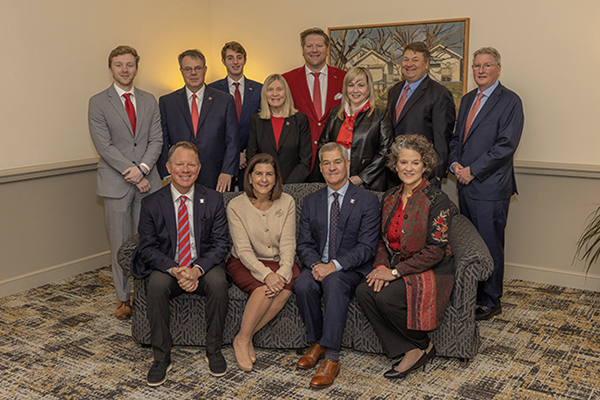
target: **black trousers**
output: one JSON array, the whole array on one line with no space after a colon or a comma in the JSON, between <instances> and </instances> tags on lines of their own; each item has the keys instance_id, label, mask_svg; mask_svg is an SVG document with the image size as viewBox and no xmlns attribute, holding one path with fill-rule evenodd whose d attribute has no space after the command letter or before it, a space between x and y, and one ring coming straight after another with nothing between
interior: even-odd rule
<instances>
[{"instance_id":1,"label":"black trousers","mask_svg":"<svg viewBox=\"0 0 600 400\"><path fill-rule=\"evenodd\" d=\"M155 361L165 361L170 360L170 354L172 346L172 340L169 328L170 324L170 317L169 300L185 292L179 285L174 277L167 273L155 270L150 274L147 291L147 317L149 321L151 332L151 341ZM194 293L200 295L206 296L205 311L205 318L207 326L206 341L206 350L209 355L221 351L223 331L228 305L228 285L225 272L222 268L214 267L199 279L198 287Z\"/></svg>"},{"instance_id":2,"label":"black trousers","mask_svg":"<svg viewBox=\"0 0 600 400\"><path fill-rule=\"evenodd\" d=\"M375 292L364 279L356 289L356 296L361 308L368 318L381 342L386 355L391 358L396 358L411 350L418 348L425 351L429 345L429 340L426 331L411 330L407 328L407 309L406 288L405 281L401 278L393 281L387 286L382 288L380 292Z\"/></svg>"}]
</instances>

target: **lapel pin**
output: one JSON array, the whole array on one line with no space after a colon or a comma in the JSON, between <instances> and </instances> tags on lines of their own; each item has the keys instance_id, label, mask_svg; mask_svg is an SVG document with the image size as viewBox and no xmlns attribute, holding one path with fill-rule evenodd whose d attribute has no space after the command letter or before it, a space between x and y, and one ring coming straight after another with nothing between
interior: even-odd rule
<instances>
[{"instance_id":1,"label":"lapel pin","mask_svg":"<svg viewBox=\"0 0 600 400\"><path fill-rule=\"evenodd\" d=\"M254 89L251 87L247 88L251 91Z\"/></svg>"},{"instance_id":2,"label":"lapel pin","mask_svg":"<svg viewBox=\"0 0 600 400\"><path fill-rule=\"evenodd\" d=\"M288 125L289 127L290 124L288 120L286 123L286 125Z\"/></svg>"},{"instance_id":3,"label":"lapel pin","mask_svg":"<svg viewBox=\"0 0 600 400\"><path fill-rule=\"evenodd\" d=\"M351 199L350 202L352 204L356 203L355 202L355 199Z\"/></svg>"},{"instance_id":4,"label":"lapel pin","mask_svg":"<svg viewBox=\"0 0 600 400\"><path fill-rule=\"evenodd\" d=\"M204 199L202 198L198 200L200 201L199 202L202 204L204 204Z\"/></svg>"},{"instance_id":5,"label":"lapel pin","mask_svg":"<svg viewBox=\"0 0 600 400\"><path fill-rule=\"evenodd\" d=\"M212 100L212 97L209 97L208 99L209 101Z\"/></svg>"}]
</instances>

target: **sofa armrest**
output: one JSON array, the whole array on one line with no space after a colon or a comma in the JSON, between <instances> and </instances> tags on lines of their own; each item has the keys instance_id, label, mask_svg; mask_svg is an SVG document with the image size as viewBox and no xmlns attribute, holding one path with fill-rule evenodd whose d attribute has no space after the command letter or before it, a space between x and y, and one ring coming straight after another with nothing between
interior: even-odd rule
<instances>
[{"instance_id":1,"label":"sofa armrest","mask_svg":"<svg viewBox=\"0 0 600 400\"><path fill-rule=\"evenodd\" d=\"M130 274L130 268L134 252L139 242L139 235L137 234L121 245L122 246L119 248L117 260L123 271Z\"/></svg>"},{"instance_id":2,"label":"sofa armrest","mask_svg":"<svg viewBox=\"0 0 600 400\"><path fill-rule=\"evenodd\" d=\"M460 281L466 279L470 276L474 277L477 281L482 281L487 279L493 273L493 261L487 246L479 234L474 226L465 216L459 214L454 216L451 230L449 238L450 246L455 258L455 263L456 269L455 273L456 281Z\"/></svg>"}]
</instances>

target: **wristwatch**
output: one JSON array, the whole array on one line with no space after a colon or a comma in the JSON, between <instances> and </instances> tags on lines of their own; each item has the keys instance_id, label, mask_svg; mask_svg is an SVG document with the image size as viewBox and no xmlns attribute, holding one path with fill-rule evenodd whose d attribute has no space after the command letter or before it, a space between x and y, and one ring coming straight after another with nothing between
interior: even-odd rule
<instances>
[{"instance_id":1,"label":"wristwatch","mask_svg":"<svg viewBox=\"0 0 600 400\"><path fill-rule=\"evenodd\" d=\"M400 275L397 269L391 269L391 273L394 277L396 279L400 277Z\"/></svg>"}]
</instances>

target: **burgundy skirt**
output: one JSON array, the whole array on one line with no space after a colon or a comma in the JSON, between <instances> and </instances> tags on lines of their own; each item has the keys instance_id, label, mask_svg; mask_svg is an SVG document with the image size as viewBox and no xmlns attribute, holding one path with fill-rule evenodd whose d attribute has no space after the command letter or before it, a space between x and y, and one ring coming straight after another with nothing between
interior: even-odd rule
<instances>
[{"instance_id":1,"label":"burgundy skirt","mask_svg":"<svg viewBox=\"0 0 600 400\"><path fill-rule=\"evenodd\" d=\"M250 294L257 288L265 285L265 283L259 281L253 277L251 273L238 258L231 256L227 263L226 269L232 277L235 284L243 291L248 294ZM285 285L284 288L292 292L292 284L299 274L299 267L295 261L292 268L292 277L291 282ZM276 272L279 268L279 262L273 261L260 260L263 264L274 272Z\"/></svg>"}]
</instances>

